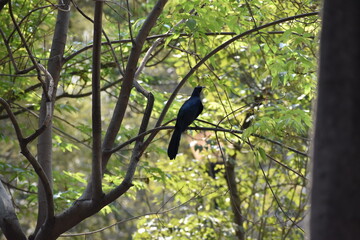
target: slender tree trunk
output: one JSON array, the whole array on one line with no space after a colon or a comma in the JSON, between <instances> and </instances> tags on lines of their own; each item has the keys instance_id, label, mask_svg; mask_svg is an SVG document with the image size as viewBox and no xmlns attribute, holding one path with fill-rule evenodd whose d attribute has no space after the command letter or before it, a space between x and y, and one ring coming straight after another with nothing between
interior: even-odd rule
<instances>
[{"instance_id":1,"label":"slender tree trunk","mask_svg":"<svg viewBox=\"0 0 360 240\"><path fill-rule=\"evenodd\" d=\"M92 155L92 174L91 179L92 183L92 199L97 200L102 197L102 168L101 161L102 157L101 144L102 131L101 124L101 96L100 87L101 65L101 50L102 28L102 23L103 1L95 1L94 34L93 56L92 71L92 132L93 136Z\"/></svg>"},{"instance_id":2,"label":"slender tree trunk","mask_svg":"<svg viewBox=\"0 0 360 240\"><path fill-rule=\"evenodd\" d=\"M360 126L359 122L360 110L360 80L359 76L360 56L359 38L360 34L360 17L359 13L360 1L356 0L339 1L335 0L325 0L323 14L323 26L321 38L319 85L315 129L313 163L313 177L310 230L311 239L318 240L348 240L360 239Z\"/></svg>"},{"instance_id":3,"label":"slender tree trunk","mask_svg":"<svg viewBox=\"0 0 360 240\"><path fill-rule=\"evenodd\" d=\"M238 240L244 240L245 238L243 224L243 218L240 207L241 207L241 202L237 187L236 179L235 166L235 159L231 159L225 163L225 176L229 191L230 195L230 201L232 210L234 215L233 220L236 225L237 225L235 231Z\"/></svg>"},{"instance_id":4,"label":"slender tree trunk","mask_svg":"<svg viewBox=\"0 0 360 240\"><path fill-rule=\"evenodd\" d=\"M55 101L56 91L60 77L60 73L62 66L62 60L66 42L69 23L70 11L68 11L70 0L59 0L60 8L61 8L58 12L52 44L49 62L48 63L48 70L54 81L54 90L52 98L53 106ZM45 172L52 186L52 126L51 121L48 127L43 134L39 135L37 148L38 154L38 160ZM38 198L38 217L37 226L35 232L37 232L45 220L47 215L45 193L41 181L39 181ZM42 124L46 116L46 98L43 94L42 99L40 112L39 125Z\"/></svg>"}]
</instances>

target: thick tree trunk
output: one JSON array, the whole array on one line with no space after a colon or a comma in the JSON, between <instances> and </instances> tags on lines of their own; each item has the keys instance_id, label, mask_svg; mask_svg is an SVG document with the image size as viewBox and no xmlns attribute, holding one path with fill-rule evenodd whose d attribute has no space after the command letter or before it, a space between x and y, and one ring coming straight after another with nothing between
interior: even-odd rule
<instances>
[{"instance_id":1,"label":"thick tree trunk","mask_svg":"<svg viewBox=\"0 0 360 240\"><path fill-rule=\"evenodd\" d=\"M324 0L323 25L321 38L320 65L320 73L314 143L313 166L313 178L310 232L312 240L348 240L359 239L360 233L360 127L359 121L360 111L360 80L359 76L360 58L359 38L360 34L360 16L358 12L360 8L360 1L354 0L339 1L335 0Z\"/></svg>"}]
</instances>

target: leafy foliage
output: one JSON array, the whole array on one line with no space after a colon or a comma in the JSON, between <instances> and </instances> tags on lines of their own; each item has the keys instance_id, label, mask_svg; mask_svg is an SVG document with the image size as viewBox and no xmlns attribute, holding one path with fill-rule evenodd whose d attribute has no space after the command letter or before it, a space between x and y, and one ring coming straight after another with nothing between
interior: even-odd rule
<instances>
[{"instance_id":1,"label":"leafy foliage","mask_svg":"<svg viewBox=\"0 0 360 240\"><path fill-rule=\"evenodd\" d=\"M104 239L114 237L118 229L132 235L134 239L235 239L237 231L242 230L248 239L300 239L304 237L303 221L307 207L308 194L306 189L308 136L311 126L311 103L316 85L317 39L319 28L318 15L291 20L248 34L224 48L199 67L172 104L163 122L171 121L195 85L206 85L203 102L205 108L195 125L205 128L217 128L217 130L188 130L182 141L180 152L175 161L168 161L166 151L171 131L160 131L142 156L133 181L134 186L122 197L102 210L100 226L91 220L79 224L74 231L94 230L124 220L121 224L100 233ZM181 79L200 61L216 48L236 35L282 18L313 12L319 8L317 2L312 0L292 1L232 1L191 1L175 0L168 3L145 45L143 56L160 36L164 37L151 56L138 80L142 87L154 94L155 100L149 128L153 128L173 90ZM55 109L53 142L54 150L54 197L57 211L62 211L83 193L91 163L91 120L90 116L91 74L91 22L85 19L84 15L92 17L92 2L85 1L70 9L73 13ZM130 1L130 10L122 1L108 3L105 8L104 31L112 42L111 47L103 36L101 81L103 108L102 125L106 128L119 95L122 77L132 46L131 38L136 36L155 1ZM37 129L38 113L42 91L29 57L16 31L6 7L0 16L0 21L10 26L0 25L2 35L0 49L0 95L7 100L21 125L29 134ZM0 171L2 181L7 182L19 212L23 212L22 224L30 228L35 225L35 209L24 209L20 206L36 206L36 175L19 154L15 134L5 111L1 111L1 140L4 147L0 153ZM52 5L44 6L48 2L14 0L12 4L15 17L35 58L42 64L47 64L56 11ZM125 117L115 144L121 144L137 136L147 99L133 89ZM108 193L121 182L125 175L133 144L121 148L110 160L103 181L103 190ZM233 209L230 187L234 187L240 198L239 208ZM234 165L236 186L229 185L230 170L225 165L229 163ZM243 227L234 222L234 211L240 212L243 217ZM138 221L125 221L128 217Z\"/></svg>"}]
</instances>

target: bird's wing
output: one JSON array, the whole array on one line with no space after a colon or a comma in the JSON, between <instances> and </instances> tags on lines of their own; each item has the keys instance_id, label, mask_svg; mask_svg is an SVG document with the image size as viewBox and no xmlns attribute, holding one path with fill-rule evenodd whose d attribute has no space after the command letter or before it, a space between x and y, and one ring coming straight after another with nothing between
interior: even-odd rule
<instances>
[{"instance_id":1,"label":"bird's wing","mask_svg":"<svg viewBox=\"0 0 360 240\"><path fill-rule=\"evenodd\" d=\"M201 112L203 107L201 101L199 97L192 97L185 102L180 109L177 117L177 121L176 125L183 131L194 121Z\"/></svg>"}]
</instances>

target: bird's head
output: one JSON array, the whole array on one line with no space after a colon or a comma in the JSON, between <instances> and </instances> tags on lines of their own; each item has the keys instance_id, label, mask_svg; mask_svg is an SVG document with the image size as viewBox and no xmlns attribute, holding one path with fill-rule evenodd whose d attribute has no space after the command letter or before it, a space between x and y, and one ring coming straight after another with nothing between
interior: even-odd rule
<instances>
[{"instance_id":1,"label":"bird's head","mask_svg":"<svg viewBox=\"0 0 360 240\"><path fill-rule=\"evenodd\" d=\"M199 96L203 88L206 88L203 86L198 86L194 88L192 95L192 96L196 95L194 96Z\"/></svg>"}]
</instances>

